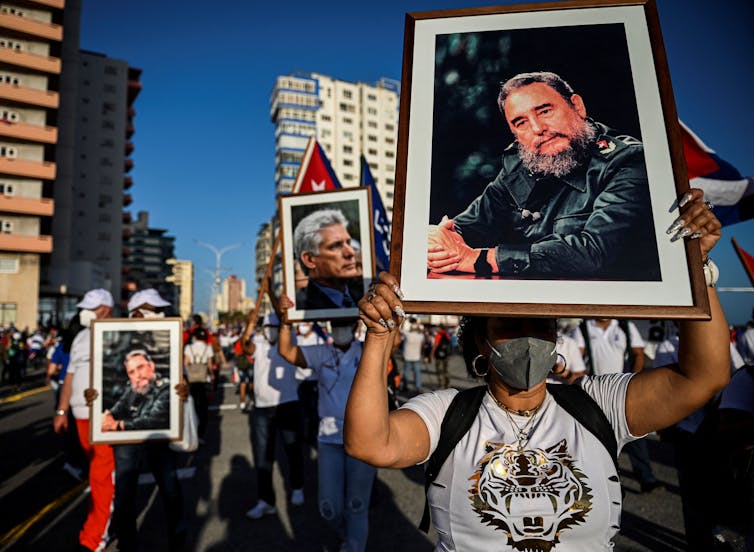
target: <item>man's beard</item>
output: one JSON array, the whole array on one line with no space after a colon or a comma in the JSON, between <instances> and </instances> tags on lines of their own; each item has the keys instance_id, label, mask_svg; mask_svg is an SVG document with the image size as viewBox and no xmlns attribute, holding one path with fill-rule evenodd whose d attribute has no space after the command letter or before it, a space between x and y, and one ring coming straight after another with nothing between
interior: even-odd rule
<instances>
[{"instance_id":1,"label":"man's beard","mask_svg":"<svg viewBox=\"0 0 754 552\"><path fill-rule=\"evenodd\" d=\"M138 385L132 388L135 393L143 395L146 394L149 389L151 385L152 381L148 381L142 385Z\"/></svg>"},{"instance_id":2,"label":"man's beard","mask_svg":"<svg viewBox=\"0 0 754 552\"><path fill-rule=\"evenodd\" d=\"M569 140L569 146L564 150L554 155L541 154L520 144L518 149L521 160L525 168L531 173L559 177L567 175L577 167L587 158L589 149L597 133L595 128L585 120L583 126L575 129ZM559 132L547 138L557 136L568 137Z\"/></svg>"}]
</instances>

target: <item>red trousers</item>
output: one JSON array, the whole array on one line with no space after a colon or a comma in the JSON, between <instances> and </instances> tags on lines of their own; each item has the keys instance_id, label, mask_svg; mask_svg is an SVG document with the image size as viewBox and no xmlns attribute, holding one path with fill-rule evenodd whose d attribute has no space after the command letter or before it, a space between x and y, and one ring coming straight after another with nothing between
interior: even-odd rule
<instances>
[{"instance_id":1,"label":"red trousers","mask_svg":"<svg viewBox=\"0 0 754 552\"><path fill-rule=\"evenodd\" d=\"M80 444L89 461L89 482L91 490L87 518L79 534L79 543L93 551L105 550L113 506L114 490L114 457L112 447L108 445L92 445L89 441L89 419L76 419Z\"/></svg>"}]
</instances>

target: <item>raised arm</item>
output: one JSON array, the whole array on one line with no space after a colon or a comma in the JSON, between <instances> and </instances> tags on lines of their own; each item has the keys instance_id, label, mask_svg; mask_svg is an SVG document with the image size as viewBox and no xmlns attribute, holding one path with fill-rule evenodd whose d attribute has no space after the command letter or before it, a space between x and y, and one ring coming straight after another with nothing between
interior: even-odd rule
<instances>
[{"instance_id":1,"label":"raised arm","mask_svg":"<svg viewBox=\"0 0 754 552\"><path fill-rule=\"evenodd\" d=\"M399 297L400 292L397 280L390 274L382 272L379 281L359 302L360 316L367 328L367 332L361 361L352 386L346 408L344 427L344 446L348 454L374 466L399 468L417 464L428 456L430 444L428 429L419 415L412 411L401 409L388 413L386 372L390 353L404 315Z\"/></svg>"},{"instance_id":2,"label":"raised arm","mask_svg":"<svg viewBox=\"0 0 754 552\"><path fill-rule=\"evenodd\" d=\"M292 330L291 326L284 314L293 306L293 302L286 295L282 295L277 305L277 312L280 323L280 329L278 339L278 350L281 356L288 362L296 366L303 368L307 368L307 361L301 349L296 345L292 344L292 337L291 339Z\"/></svg>"},{"instance_id":3,"label":"raised arm","mask_svg":"<svg viewBox=\"0 0 754 552\"><path fill-rule=\"evenodd\" d=\"M635 436L667 427L677 422L702 406L729 381L729 360L730 354L728 325L714 287L708 286L707 290L711 311L711 319L707 321L684 321L680 322L678 364L644 371L634 376L629 384L626 402L626 414L630 430ZM690 231L690 235L700 231L699 241L704 258L720 238L721 224L703 202L703 193L696 189L689 192L691 198L679 220L684 220L684 228Z\"/></svg>"}]
</instances>

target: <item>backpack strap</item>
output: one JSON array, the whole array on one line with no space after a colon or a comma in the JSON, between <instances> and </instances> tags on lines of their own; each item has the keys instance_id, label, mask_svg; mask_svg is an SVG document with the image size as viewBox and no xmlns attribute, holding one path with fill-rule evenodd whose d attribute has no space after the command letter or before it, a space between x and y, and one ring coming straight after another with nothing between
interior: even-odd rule
<instances>
[{"instance_id":1,"label":"backpack strap","mask_svg":"<svg viewBox=\"0 0 754 552\"><path fill-rule=\"evenodd\" d=\"M594 374L593 360L591 348L591 343L587 321L586 319L583 319L579 326L584 342L585 347L585 351L584 355L587 372L590 375Z\"/></svg>"},{"instance_id":2,"label":"backpack strap","mask_svg":"<svg viewBox=\"0 0 754 552\"><path fill-rule=\"evenodd\" d=\"M617 450L617 443L614 432L610 423L603 411L593 398L577 384L570 385L547 383L547 389L557 403L598 439L609 453L613 461L617 474L619 470Z\"/></svg>"},{"instance_id":3,"label":"backpack strap","mask_svg":"<svg viewBox=\"0 0 754 552\"><path fill-rule=\"evenodd\" d=\"M436 449L427 461L425 469L425 503L423 515L419 527L425 533L429 531L430 515L429 506L426 494L449 455L463 436L467 433L477 415L480 406L486 392L486 386L482 385L459 391L455 396L449 406L442 421L440 435Z\"/></svg>"}]
</instances>

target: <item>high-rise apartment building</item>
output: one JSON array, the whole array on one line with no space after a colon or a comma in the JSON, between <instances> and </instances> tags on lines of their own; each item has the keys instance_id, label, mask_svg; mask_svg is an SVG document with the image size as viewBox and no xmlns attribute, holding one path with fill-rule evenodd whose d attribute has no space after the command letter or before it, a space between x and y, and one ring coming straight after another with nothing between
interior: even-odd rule
<instances>
[{"instance_id":1,"label":"high-rise apartment building","mask_svg":"<svg viewBox=\"0 0 754 552\"><path fill-rule=\"evenodd\" d=\"M277 78L271 97L271 118L275 126L275 194L291 192L308 138L313 135L322 146L343 187L358 186L360 181L360 155L364 154L388 212L392 212L397 144L399 85L396 81L383 78L374 85L348 82L317 73L284 75Z\"/></svg>"},{"instance_id":2,"label":"high-rise apartment building","mask_svg":"<svg viewBox=\"0 0 754 552\"><path fill-rule=\"evenodd\" d=\"M61 207L53 220L53 235L56 244L48 264L43 272L41 309L43 316L50 310L50 319L61 310L60 294L75 298L91 288L100 287L110 290L116 299L122 296L123 226L130 222L130 213L122 211L133 201L127 190L133 185L129 173L134 165L130 155L135 149L130 139L134 132L133 121L135 114L133 104L141 89L140 70L129 66L127 62L111 58L99 53L80 51L70 62L76 64L76 80L70 91L76 102L60 110L74 118L66 123L74 126L70 146L73 157L67 170L59 173L55 186L55 196ZM68 149L61 144L61 156L68 154ZM62 307L65 312L71 310L69 304Z\"/></svg>"},{"instance_id":3,"label":"high-rise apartment building","mask_svg":"<svg viewBox=\"0 0 754 552\"><path fill-rule=\"evenodd\" d=\"M0 325L15 324L18 328L35 327L37 320L41 258L52 253L51 218L54 212L53 183L56 174L55 147L58 138L57 117L61 68L64 0L26 0L18 3L6 2L0 3Z\"/></svg>"}]
</instances>

